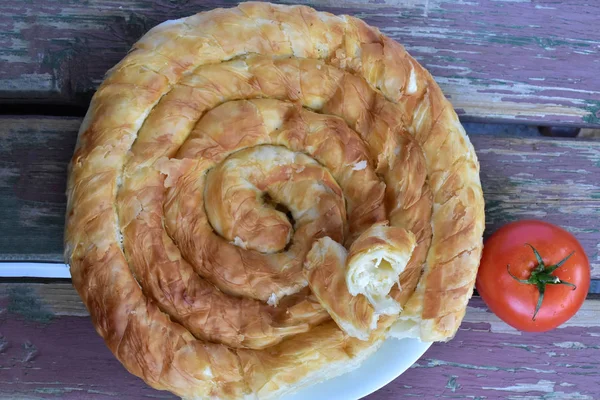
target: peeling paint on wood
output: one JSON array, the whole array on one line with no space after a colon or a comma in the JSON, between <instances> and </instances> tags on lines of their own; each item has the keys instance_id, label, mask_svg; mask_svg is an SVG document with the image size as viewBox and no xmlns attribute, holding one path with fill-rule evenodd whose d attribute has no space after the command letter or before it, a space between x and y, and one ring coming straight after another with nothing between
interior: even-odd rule
<instances>
[{"instance_id":1,"label":"peeling paint on wood","mask_svg":"<svg viewBox=\"0 0 600 400\"><path fill-rule=\"evenodd\" d=\"M29 320L40 322L46 322L57 316L67 315L72 316L84 316L88 318L89 314L76 291L70 283L54 283L50 284L30 283L0 283L0 300L5 299L9 311L22 316Z\"/></svg>"},{"instance_id":2,"label":"peeling paint on wood","mask_svg":"<svg viewBox=\"0 0 600 400\"><path fill-rule=\"evenodd\" d=\"M62 257L63 230L66 198L65 194L67 165L73 152L80 119L58 118L12 118L0 117L0 254L0 260L60 261Z\"/></svg>"},{"instance_id":3,"label":"peeling paint on wood","mask_svg":"<svg viewBox=\"0 0 600 400\"><path fill-rule=\"evenodd\" d=\"M66 282L49 284L33 283L0 283L0 307L3 300L9 304L15 299L15 292L20 299L25 298L27 303L34 303L35 307L28 306L27 310L32 308L37 312L42 312L48 316L44 318L33 318L30 312L21 312L17 309L11 311L23 316L27 319L40 322L59 316L81 316L88 317L89 315L79 296L71 284ZM464 321L470 323L479 330L506 335L521 335L521 332L507 325L494 314L490 312L480 297L474 297L469 303ZM570 327L600 327L600 321L598 317L600 313L600 301L586 301L576 315L562 325L563 328ZM563 342L562 346L579 346L578 342ZM505 346L514 346L509 342L505 342ZM589 333L592 337L597 334L593 332Z\"/></svg>"},{"instance_id":4,"label":"peeling paint on wood","mask_svg":"<svg viewBox=\"0 0 600 400\"><path fill-rule=\"evenodd\" d=\"M554 337L574 338L588 346L594 346L596 339L589 333L597 333L599 327L574 328L568 327L541 334L524 333L518 336L481 330L481 325L465 321L454 340L445 344L434 344L415 365L395 381L367 399L372 400L395 399L421 396L425 398L447 397L466 399L576 399L583 398L596 399L600 393L600 384L598 380L600 357L600 349L579 348L557 349ZM461 386L453 391L453 385L448 383L451 377L457 377L453 380ZM410 384L410 389L405 388L402 384ZM553 356L546 354L553 352L558 355Z\"/></svg>"},{"instance_id":5,"label":"peeling paint on wood","mask_svg":"<svg viewBox=\"0 0 600 400\"><path fill-rule=\"evenodd\" d=\"M486 203L486 236L505 223L524 218L539 218L563 226L580 240L591 262L593 278L600 279L600 227L597 223L600 218L600 142L549 138L524 138L472 135L471 139L476 149L481 165L481 177ZM76 118L22 118L0 117L0 260L40 260L62 262L62 242L64 218L66 168L74 147L77 130L81 120ZM600 285L592 285L592 290L598 292Z\"/></svg>"},{"instance_id":6,"label":"peeling paint on wood","mask_svg":"<svg viewBox=\"0 0 600 400\"><path fill-rule=\"evenodd\" d=\"M172 395L149 388L139 379L131 375L120 365L95 332L89 318L67 317L57 318L50 324L43 325L23 319L11 313L10 317L0 322L0 330L9 344L0 355L0 399L64 399L68 400L141 399L176 399Z\"/></svg>"},{"instance_id":7,"label":"peeling paint on wood","mask_svg":"<svg viewBox=\"0 0 600 400\"><path fill-rule=\"evenodd\" d=\"M523 384L518 383L518 384L506 387L483 387L482 390L493 390L500 391L517 392L521 393L526 392L537 392L550 393L554 392L554 387L556 383L551 381L545 380L539 380L538 382L533 384L529 383Z\"/></svg>"},{"instance_id":8,"label":"peeling paint on wood","mask_svg":"<svg viewBox=\"0 0 600 400\"><path fill-rule=\"evenodd\" d=\"M472 137L481 165L481 177L486 203L486 215L487 233L492 232L503 224L521 218L538 218L563 226L574 234L582 243L590 260L593 277L600 277L600 228L596 222L600 216L600 145L593 142L570 140L503 138L501 147L496 145L494 139L478 137ZM581 225L582 220L595 221L587 226Z\"/></svg>"},{"instance_id":9,"label":"peeling paint on wood","mask_svg":"<svg viewBox=\"0 0 600 400\"><path fill-rule=\"evenodd\" d=\"M394 400L403 398L514 399L597 399L600 393L600 347L597 342L600 335L600 300L586 300L582 310L597 317L580 319L577 326L566 325L550 332L541 334L527 333L515 335L491 328L493 315L478 297L471 301L465 320L455 338L447 343L436 343L404 374L374 394L367 396L366 400ZM0 308L6 307L8 288L27 286L44 307L52 307L58 314L49 324L40 324L15 314L0 320L0 344L7 343L0 352L0 398L50 398L100 400L115 398L139 399L152 398L175 399L170 394L149 389L138 379L127 373L109 351L95 331L88 317L67 316L58 304L66 304L66 298L79 302L73 288L67 284L0 284Z\"/></svg>"},{"instance_id":10,"label":"peeling paint on wood","mask_svg":"<svg viewBox=\"0 0 600 400\"><path fill-rule=\"evenodd\" d=\"M487 118L550 123L600 125L600 58L600 31L595 28L600 10L600 2L542 0L538 1L456 0L284 0L283 3L303 3L321 10L357 16L403 44L434 76L464 118L477 119ZM216 0L201 2L177 2L165 0L95 0L91 2L65 1L57 8L53 0L41 0L31 3L13 0L0 2L0 64L0 101L37 100L80 105L87 103L106 71L121 59L133 43L150 28L165 20L178 18L213 8L234 6L238 1Z\"/></svg>"},{"instance_id":11,"label":"peeling paint on wood","mask_svg":"<svg viewBox=\"0 0 600 400\"><path fill-rule=\"evenodd\" d=\"M15 285L7 288L8 304L7 308L9 312L20 315L29 320L45 323L50 322L54 315L49 311L45 307L31 288L25 285Z\"/></svg>"}]
</instances>

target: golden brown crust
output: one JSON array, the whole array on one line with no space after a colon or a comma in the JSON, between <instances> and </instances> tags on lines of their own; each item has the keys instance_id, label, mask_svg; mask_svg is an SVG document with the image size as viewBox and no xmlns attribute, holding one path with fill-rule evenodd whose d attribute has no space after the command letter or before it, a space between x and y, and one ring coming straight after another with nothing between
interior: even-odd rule
<instances>
[{"instance_id":1,"label":"golden brown crust","mask_svg":"<svg viewBox=\"0 0 600 400\"><path fill-rule=\"evenodd\" d=\"M378 314L364 295L351 295L346 282L347 252L343 246L327 237L316 240L306 257L305 266L310 288L315 295L339 327L350 336L364 341L368 340L373 330L377 328Z\"/></svg>"},{"instance_id":2,"label":"golden brown crust","mask_svg":"<svg viewBox=\"0 0 600 400\"><path fill-rule=\"evenodd\" d=\"M425 340L444 340L456 333L471 293L482 245L483 203L477 158L452 108L428 73L398 44L356 18L320 13L303 6L278 6L265 3L244 3L235 8L215 10L157 26L147 33L121 62L111 70L95 95L82 125L69 173L65 254L75 286L90 311L96 329L126 368L153 386L190 398L270 398L354 367L377 348L393 318L386 318L370 342L349 338L331 321L316 298L308 293L302 265L314 239L327 235L349 247L362 232L381 220L414 233L418 244L397 288L391 294L405 308L400 320L411 324L393 330L401 336L410 331ZM243 149L260 145L282 146L294 153L303 153L323 167L298 162L309 171L269 168L265 176L247 178L260 191L268 189L303 209L301 192L322 181L327 194L302 229L290 228L281 215L264 209L279 233L254 239L254 232L269 232L248 214L246 227L235 228L230 221L231 203L204 213L204 205L225 198L232 169L214 169ZM297 185L286 189L282 179L298 175ZM211 170L210 189L205 201L206 172ZM235 190L250 199L256 189ZM218 223L224 239L211 228Z\"/></svg>"}]
</instances>

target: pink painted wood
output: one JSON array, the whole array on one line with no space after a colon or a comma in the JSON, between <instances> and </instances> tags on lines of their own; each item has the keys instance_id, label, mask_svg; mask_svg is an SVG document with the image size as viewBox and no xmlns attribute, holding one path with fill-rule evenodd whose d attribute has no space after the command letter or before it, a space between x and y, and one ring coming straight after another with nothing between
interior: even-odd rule
<instances>
[{"instance_id":1,"label":"pink painted wood","mask_svg":"<svg viewBox=\"0 0 600 400\"><path fill-rule=\"evenodd\" d=\"M541 334L520 334L494 322L474 322L475 318L467 317L456 337L449 343L434 344L411 369L377 392L366 398L370 400L394 400L412 397L430 398L438 397L492 399L516 398L591 399L600 398L600 325L588 326L572 326ZM26 306L19 307L14 298L21 293L20 302L27 300L33 305L37 302L21 292L10 292L0 302L0 376L0 398L97 400L106 399L143 399L150 398L175 399L171 394L150 389L139 379L129 374L113 356L96 333L88 317L56 316L41 308ZM489 313L480 299L472 299L468 313L475 315ZM598 300L588 300L588 308L598 307Z\"/></svg>"},{"instance_id":2,"label":"pink painted wood","mask_svg":"<svg viewBox=\"0 0 600 400\"><path fill-rule=\"evenodd\" d=\"M300 2L321 10L357 16L403 44L434 76L460 113L467 119L493 119L516 120L550 124L600 125L600 60L597 55L600 48L600 30L595 29L600 11L600 2L577 0L560 1L552 0L459 0L304 0ZM121 0L63 1L58 8L54 0L40 0L30 3L17 0L3 0L0 5L0 102L9 103L16 101L75 105L82 112L105 72L120 60L135 41L150 28L165 20L178 18L217 7L232 7L238 1L220 0L175 2L167 0ZM298 0L283 0L284 3L298 3Z\"/></svg>"}]
</instances>

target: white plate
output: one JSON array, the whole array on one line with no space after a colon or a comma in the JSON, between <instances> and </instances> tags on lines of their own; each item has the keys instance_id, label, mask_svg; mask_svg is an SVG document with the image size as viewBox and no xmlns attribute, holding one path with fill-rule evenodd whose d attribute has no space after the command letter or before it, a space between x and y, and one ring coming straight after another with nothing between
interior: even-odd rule
<instances>
[{"instance_id":1,"label":"white plate","mask_svg":"<svg viewBox=\"0 0 600 400\"><path fill-rule=\"evenodd\" d=\"M315 385L311 386L285 398L285 400L352 400L359 399L378 390L399 376L418 360L432 344L428 342L421 342L415 339L406 339L398 340L390 338L386 340L378 351L370 357L357 369L351 372ZM0 262L0 277L30 277L53 278L70 278L69 268L66 264L46 263L14 263Z\"/></svg>"},{"instance_id":2,"label":"white plate","mask_svg":"<svg viewBox=\"0 0 600 400\"><path fill-rule=\"evenodd\" d=\"M387 339L379 350L365 361L359 368L351 372L309 387L285 398L285 400L352 400L359 399L378 390L399 376L417 361L432 344L428 342L421 342L415 339Z\"/></svg>"},{"instance_id":3,"label":"white plate","mask_svg":"<svg viewBox=\"0 0 600 400\"><path fill-rule=\"evenodd\" d=\"M66 264L50 263L14 262L0 262L0 277L24 277L47 278L71 278L69 268Z\"/></svg>"}]
</instances>

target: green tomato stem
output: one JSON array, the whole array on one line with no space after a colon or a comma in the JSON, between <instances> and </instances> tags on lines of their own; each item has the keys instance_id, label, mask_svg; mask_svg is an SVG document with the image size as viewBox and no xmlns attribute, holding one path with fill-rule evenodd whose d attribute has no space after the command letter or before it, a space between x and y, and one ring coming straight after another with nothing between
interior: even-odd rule
<instances>
[{"instance_id":1,"label":"green tomato stem","mask_svg":"<svg viewBox=\"0 0 600 400\"><path fill-rule=\"evenodd\" d=\"M559 268L575 253L574 251L568 255L563 259L554 265L546 266L543 261L543 259L537 250L531 245L531 244L526 243L533 251L537 261L538 265L532 270L528 279L520 279L518 278L510 272L510 264L507 265L507 271L511 277L520 283L535 285L538 289L539 295L535 310L532 318L533 322L542 306L546 285L551 284L560 284L572 287L574 291L577 286L569 282L560 280L557 276L552 275L553 272Z\"/></svg>"}]
</instances>

